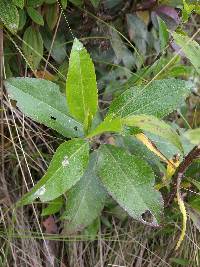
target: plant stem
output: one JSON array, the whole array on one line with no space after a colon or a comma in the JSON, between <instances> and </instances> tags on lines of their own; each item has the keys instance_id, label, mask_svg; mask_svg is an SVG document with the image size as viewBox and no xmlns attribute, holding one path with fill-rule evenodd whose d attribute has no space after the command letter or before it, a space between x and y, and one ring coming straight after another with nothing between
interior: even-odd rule
<instances>
[{"instance_id":1,"label":"plant stem","mask_svg":"<svg viewBox=\"0 0 200 267\"><path fill-rule=\"evenodd\" d=\"M169 207L173 201L176 195L177 189L181 182L184 177L184 175L188 168L192 163L194 160L200 157L200 145L199 145L197 146L196 146L186 155L184 159L179 166L176 172L175 173L173 178L172 191L169 196L167 200L165 202L165 207Z\"/></svg>"}]
</instances>

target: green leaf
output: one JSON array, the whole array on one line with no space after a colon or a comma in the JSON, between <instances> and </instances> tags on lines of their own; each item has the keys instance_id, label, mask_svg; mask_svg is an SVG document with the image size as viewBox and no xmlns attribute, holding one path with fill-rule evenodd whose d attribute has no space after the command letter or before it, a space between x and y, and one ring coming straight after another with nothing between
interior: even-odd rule
<instances>
[{"instance_id":1,"label":"green leaf","mask_svg":"<svg viewBox=\"0 0 200 267\"><path fill-rule=\"evenodd\" d=\"M58 18L59 12L58 14L59 10L59 6L56 4L52 4L54 5L48 5L47 10L46 14L45 12L46 20L46 21L51 31L52 30L53 30L56 25ZM52 45L51 46L52 48Z\"/></svg>"},{"instance_id":2,"label":"green leaf","mask_svg":"<svg viewBox=\"0 0 200 267\"><path fill-rule=\"evenodd\" d=\"M174 79L165 79L163 80L157 80L152 82L148 85L139 86L128 89L124 92L112 102L108 114L112 114L116 117L124 117L132 115L139 114L153 115L157 117L161 118L167 115L181 105L184 99L189 95L191 88L190 83L182 80Z\"/></svg>"},{"instance_id":3,"label":"green leaf","mask_svg":"<svg viewBox=\"0 0 200 267\"><path fill-rule=\"evenodd\" d=\"M57 0L45 0L45 3L49 4L53 4L57 2Z\"/></svg>"},{"instance_id":4,"label":"green leaf","mask_svg":"<svg viewBox=\"0 0 200 267\"><path fill-rule=\"evenodd\" d=\"M123 126L122 128L122 123L121 118L112 118L112 115L110 115L106 117L103 122L100 123L94 130L89 133L87 137L90 138L96 135L103 134L101 133L108 132L122 132Z\"/></svg>"},{"instance_id":5,"label":"green leaf","mask_svg":"<svg viewBox=\"0 0 200 267\"><path fill-rule=\"evenodd\" d=\"M70 56L68 73L67 77L66 90L67 101L71 115L81 122L89 121L90 116L92 119L96 113L97 109L98 102L97 88L95 71L93 63L89 55L86 50L78 39L75 39L73 45L72 50Z\"/></svg>"},{"instance_id":6,"label":"green leaf","mask_svg":"<svg viewBox=\"0 0 200 267\"><path fill-rule=\"evenodd\" d=\"M172 35L175 41L181 48L185 55L190 61L193 65L198 73L200 74L200 46L196 41L192 40L191 39L190 37L174 32L173 31Z\"/></svg>"},{"instance_id":7,"label":"green leaf","mask_svg":"<svg viewBox=\"0 0 200 267\"><path fill-rule=\"evenodd\" d=\"M34 28L30 26L31 27L28 27L24 33L23 40L22 48L25 57L28 62L33 70L37 69L41 60L43 56L43 42L42 37L39 31Z\"/></svg>"},{"instance_id":8,"label":"green leaf","mask_svg":"<svg viewBox=\"0 0 200 267\"><path fill-rule=\"evenodd\" d=\"M178 135L169 125L164 122L153 116L145 115L135 115L127 117L123 120L127 126L131 126L140 128L140 129L154 134L165 139L171 143L175 146L181 151L183 152L183 149L182 144Z\"/></svg>"},{"instance_id":9,"label":"green leaf","mask_svg":"<svg viewBox=\"0 0 200 267\"><path fill-rule=\"evenodd\" d=\"M169 35L166 24L160 17L156 17L158 18L159 30L159 38L160 42L161 50L164 50L169 40Z\"/></svg>"},{"instance_id":10,"label":"green leaf","mask_svg":"<svg viewBox=\"0 0 200 267\"><path fill-rule=\"evenodd\" d=\"M65 97L61 94L57 85L49 81L40 79L30 78L11 78L6 81L5 85L11 99L16 100L19 108L25 115L38 122L42 123L47 126L57 131L63 135L67 137L75 137L83 135L82 125L76 121L68 115L68 109L66 104Z\"/></svg>"},{"instance_id":11,"label":"green leaf","mask_svg":"<svg viewBox=\"0 0 200 267\"><path fill-rule=\"evenodd\" d=\"M32 7L28 7L27 10L27 12L29 16L33 21L34 22L39 25L43 25L42 26L44 25L44 21L42 16L37 10Z\"/></svg>"},{"instance_id":12,"label":"green leaf","mask_svg":"<svg viewBox=\"0 0 200 267\"><path fill-rule=\"evenodd\" d=\"M19 10L19 24L18 29L19 31L22 30L26 23L26 19L27 19L26 13L24 9L20 9L22 10Z\"/></svg>"},{"instance_id":13,"label":"green leaf","mask_svg":"<svg viewBox=\"0 0 200 267\"><path fill-rule=\"evenodd\" d=\"M72 3L76 6L82 6L83 4L83 0L70 0L68 1Z\"/></svg>"},{"instance_id":14,"label":"green leaf","mask_svg":"<svg viewBox=\"0 0 200 267\"><path fill-rule=\"evenodd\" d=\"M67 0L61 0L62 8L65 9L66 9L67 5Z\"/></svg>"},{"instance_id":15,"label":"green leaf","mask_svg":"<svg viewBox=\"0 0 200 267\"><path fill-rule=\"evenodd\" d=\"M92 223L100 214L103 208L105 200L107 194L101 183L96 175L96 169L97 155L92 153L88 168L78 183L68 192L67 196L67 200L66 209L62 217L68 221L65 227L65 233L70 234L81 230Z\"/></svg>"},{"instance_id":16,"label":"green leaf","mask_svg":"<svg viewBox=\"0 0 200 267\"><path fill-rule=\"evenodd\" d=\"M41 216L46 216L54 214L60 211L64 203L63 198L64 197L60 197L50 202L47 207L42 210Z\"/></svg>"},{"instance_id":17,"label":"green leaf","mask_svg":"<svg viewBox=\"0 0 200 267\"><path fill-rule=\"evenodd\" d=\"M27 6L30 6L35 8L41 6L43 4L44 0L27 0Z\"/></svg>"},{"instance_id":18,"label":"green leaf","mask_svg":"<svg viewBox=\"0 0 200 267\"><path fill-rule=\"evenodd\" d=\"M13 0L13 3L17 6L22 9L24 6L24 0Z\"/></svg>"},{"instance_id":19,"label":"green leaf","mask_svg":"<svg viewBox=\"0 0 200 267\"><path fill-rule=\"evenodd\" d=\"M6 28L8 28L11 32L16 33L18 28L19 22L19 16L18 11L16 7L11 0L1 0L0 5L0 21L2 21Z\"/></svg>"},{"instance_id":20,"label":"green leaf","mask_svg":"<svg viewBox=\"0 0 200 267\"><path fill-rule=\"evenodd\" d=\"M102 145L99 150L98 169L98 173L104 185L113 198L117 201L119 205L125 209L132 217L145 223L153 226L157 226L159 222L163 207L163 201L160 193L153 188L155 180L153 172L150 166L142 159L132 155L128 154L125 150L109 145ZM145 221L142 216L146 211L149 211L153 217L153 220L149 222Z\"/></svg>"},{"instance_id":21,"label":"green leaf","mask_svg":"<svg viewBox=\"0 0 200 267\"><path fill-rule=\"evenodd\" d=\"M18 205L24 205L28 204L32 202L39 197L42 202L49 201L57 198L68 190L78 182L84 173L88 163L89 155L89 147L88 142L81 139L75 139L64 143L59 146L54 155L52 160L46 173L36 185L19 201Z\"/></svg>"},{"instance_id":22,"label":"green leaf","mask_svg":"<svg viewBox=\"0 0 200 267\"><path fill-rule=\"evenodd\" d=\"M99 6L100 0L90 0L93 6L96 8Z\"/></svg>"},{"instance_id":23,"label":"green leaf","mask_svg":"<svg viewBox=\"0 0 200 267\"><path fill-rule=\"evenodd\" d=\"M184 136L188 139L189 139L192 144L196 144L196 145L200 144L200 128L195 129L189 130L184 133Z\"/></svg>"}]
</instances>

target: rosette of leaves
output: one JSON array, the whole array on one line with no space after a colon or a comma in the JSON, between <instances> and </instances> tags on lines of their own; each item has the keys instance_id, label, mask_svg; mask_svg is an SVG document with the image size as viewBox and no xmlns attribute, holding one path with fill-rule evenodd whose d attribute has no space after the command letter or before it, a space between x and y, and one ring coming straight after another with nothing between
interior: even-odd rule
<instances>
[{"instance_id":1,"label":"rosette of leaves","mask_svg":"<svg viewBox=\"0 0 200 267\"><path fill-rule=\"evenodd\" d=\"M155 174L150 164L144 159L115 144L111 145L104 140L102 144L95 145L99 136L106 133L112 137L112 134L132 136L136 133L151 133L164 139L175 147L180 153L184 153L180 138L170 125L164 122L162 118L177 108L190 93L190 86L186 81L174 79L157 80L137 87L131 87L127 89L112 102L105 118L94 128L94 121L98 110L98 92L94 65L87 51L79 40L75 38L71 51L66 86L66 97L60 93L59 86L47 80L32 78L13 78L6 80L5 85L10 98L16 101L18 108L28 117L53 129L68 139L57 148L46 172L39 182L19 201L17 205L26 205L38 198L43 202L51 201L49 205L53 206L53 201L58 201L63 193L67 198L66 206L62 217L68 221L67 231L70 233L80 230L89 225L100 215L107 197L111 196L131 217L151 226L158 226L161 220L163 209L163 200L160 192L155 189ZM151 219L147 220L144 216L147 212L151 214Z\"/></svg>"}]
</instances>

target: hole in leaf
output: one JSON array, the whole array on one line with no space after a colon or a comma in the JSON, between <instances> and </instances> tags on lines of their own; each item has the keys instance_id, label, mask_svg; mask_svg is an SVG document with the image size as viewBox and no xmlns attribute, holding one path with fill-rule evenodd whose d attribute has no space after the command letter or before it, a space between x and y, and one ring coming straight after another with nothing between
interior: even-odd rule
<instances>
[{"instance_id":1,"label":"hole in leaf","mask_svg":"<svg viewBox=\"0 0 200 267\"><path fill-rule=\"evenodd\" d=\"M153 215L149 210L146 210L141 216L141 218L142 222L146 224L152 226L156 226L154 227L158 226L157 220L156 219Z\"/></svg>"},{"instance_id":2,"label":"hole in leaf","mask_svg":"<svg viewBox=\"0 0 200 267\"><path fill-rule=\"evenodd\" d=\"M55 121L57 119L55 117L51 116L50 118Z\"/></svg>"},{"instance_id":3,"label":"hole in leaf","mask_svg":"<svg viewBox=\"0 0 200 267\"><path fill-rule=\"evenodd\" d=\"M78 127L76 125L74 128L75 131L78 131Z\"/></svg>"}]
</instances>

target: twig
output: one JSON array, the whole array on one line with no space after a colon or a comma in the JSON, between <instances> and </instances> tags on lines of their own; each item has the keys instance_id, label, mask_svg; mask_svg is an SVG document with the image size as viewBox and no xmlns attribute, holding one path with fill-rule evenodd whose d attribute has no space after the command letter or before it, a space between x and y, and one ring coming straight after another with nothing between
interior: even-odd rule
<instances>
[{"instance_id":1,"label":"twig","mask_svg":"<svg viewBox=\"0 0 200 267\"><path fill-rule=\"evenodd\" d=\"M181 182L184 177L184 175L189 166L191 165L194 160L200 157L200 145L196 146L186 155L186 156L179 166L176 172L175 173L173 178L172 191L169 196L167 200L165 202L165 207L169 207L173 200L174 200L177 190L177 189Z\"/></svg>"}]
</instances>

